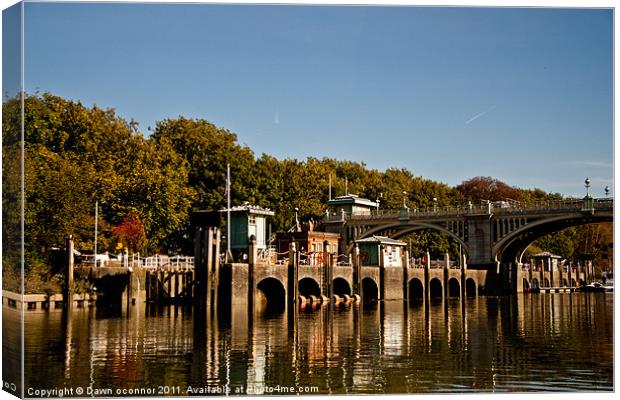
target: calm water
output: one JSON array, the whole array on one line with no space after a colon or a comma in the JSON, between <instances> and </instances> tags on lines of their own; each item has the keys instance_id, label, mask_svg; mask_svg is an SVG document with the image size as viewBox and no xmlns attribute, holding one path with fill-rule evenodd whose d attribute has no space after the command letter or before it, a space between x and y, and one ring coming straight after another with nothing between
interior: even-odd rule
<instances>
[{"instance_id":1,"label":"calm water","mask_svg":"<svg viewBox=\"0 0 620 400\"><path fill-rule=\"evenodd\" d=\"M331 312L327 308L290 314L285 313L247 317L246 310L234 310L232 320L223 322L208 318L203 322L181 309L167 308L157 315L145 316L144 309L126 318L98 316L94 310L77 309L67 320L60 312L27 314L25 319L26 389L50 389L55 387L112 389L107 395L121 395L115 390L140 388L185 395L188 387L211 391L226 390L243 394L277 393L284 385L321 393L373 393L499 391L613 391L613 298L612 294L576 293L524 295L501 298L485 297L436 303L429 306L386 302L370 309L361 309L356 305ZM4 307L3 326L18 326L18 314ZM14 332L6 330L5 343L18 340Z\"/></svg>"}]
</instances>

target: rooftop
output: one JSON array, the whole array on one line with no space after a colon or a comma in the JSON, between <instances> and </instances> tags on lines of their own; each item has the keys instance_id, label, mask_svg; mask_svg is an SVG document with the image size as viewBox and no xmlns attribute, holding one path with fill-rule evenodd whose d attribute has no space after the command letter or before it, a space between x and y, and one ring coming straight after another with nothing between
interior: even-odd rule
<instances>
[{"instance_id":1,"label":"rooftop","mask_svg":"<svg viewBox=\"0 0 620 400\"><path fill-rule=\"evenodd\" d=\"M245 201L244 205L231 207L230 210L232 213L237 212L245 212L249 214L267 215L272 216L276 214L270 209L255 205L252 205ZM223 209L218 211L222 213L229 211L228 209Z\"/></svg>"},{"instance_id":2,"label":"rooftop","mask_svg":"<svg viewBox=\"0 0 620 400\"><path fill-rule=\"evenodd\" d=\"M372 243L381 244L396 245L405 246L408 244L407 243L397 240L393 239L383 236L377 236L373 235L373 236L367 238L361 239L354 241L357 243Z\"/></svg>"},{"instance_id":3,"label":"rooftop","mask_svg":"<svg viewBox=\"0 0 620 400\"><path fill-rule=\"evenodd\" d=\"M358 195L352 194L342 196L338 196L328 201L327 204L330 205L353 204L364 205L372 207L377 207L378 203L374 201L364 198L359 197Z\"/></svg>"}]
</instances>

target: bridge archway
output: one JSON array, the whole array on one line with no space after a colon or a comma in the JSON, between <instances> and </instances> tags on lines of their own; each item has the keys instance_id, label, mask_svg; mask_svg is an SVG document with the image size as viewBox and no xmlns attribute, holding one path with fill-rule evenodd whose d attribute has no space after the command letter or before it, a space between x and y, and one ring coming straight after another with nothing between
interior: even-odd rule
<instances>
[{"instance_id":1,"label":"bridge archway","mask_svg":"<svg viewBox=\"0 0 620 400\"><path fill-rule=\"evenodd\" d=\"M441 298L443 295L443 290L441 281L437 278L433 278L429 283L429 287L430 297L433 298Z\"/></svg>"},{"instance_id":2,"label":"bridge archway","mask_svg":"<svg viewBox=\"0 0 620 400\"><path fill-rule=\"evenodd\" d=\"M538 239L548 234L554 233L570 227L591 224L607 222L613 222L613 214L599 213L593 215L589 213L580 212L567 215L546 218L531 222L516 230L500 240L492 246L492 253L496 261L507 262L520 262L524 253L528 246Z\"/></svg>"},{"instance_id":3,"label":"bridge archway","mask_svg":"<svg viewBox=\"0 0 620 400\"><path fill-rule=\"evenodd\" d=\"M421 230L431 230L447 234L452 239L461 245L462 250L464 254L468 254L469 248L465 241L453 232L441 226L430 223L420 222L415 222L411 223L400 223L388 224L371 228L366 231L358 237L354 238L357 240L362 239L390 231L395 230L395 232L387 236L393 239L398 239L408 234ZM347 247L347 253L351 252L355 242L351 242Z\"/></svg>"},{"instance_id":4,"label":"bridge archway","mask_svg":"<svg viewBox=\"0 0 620 400\"><path fill-rule=\"evenodd\" d=\"M532 288L534 289L538 289L540 287L539 282L537 278L533 278L532 283Z\"/></svg>"},{"instance_id":5,"label":"bridge archway","mask_svg":"<svg viewBox=\"0 0 620 400\"><path fill-rule=\"evenodd\" d=\"M272 311L282 311L285 309L286 299L286 292L284 286L278 279L271 277L267 277L258 283L257 289L256 303L260 306Z\"/></svg>"},{"instance_id":6,"label":"bridge archway","mask_svg":"<svg viewBox=\"0 0 620 400\"><path fill-rule=\"evenodd\" d=\"M529 281L525 278L524 277L522 281L523 287L524 290L529 289L530 289L530 285Z\"/></svg>"},{"instance_id":7,"label":"bridge archway","mask_svg":"<svg viewBox=\"0 0 620 400\"><path fill-rule=\"evenodd\" d=\"M340 296L347 295L351 295L351 288L348 282L348 281L343 278L338 277L333 280L333 293Z\"/></svg>"},{"instance_id":8,"label":"bridge archway","mask_svg":"<svg viewBox=\"0 0 620 400\"><path fill-rule=\"evenodd\" d=\"M363 301L366 302L377 301L379 297L378 287L375 281L371 278L366 277L362 281Z\"/></svg>"},{"instance_id":9,"label":"bridge archway","mask_svg":"<svg viewBox=\"0 0 620 400\"><path fill-rule=\"evenodd\" d=\"M545 278L544 279L544 287L550 287L550 283L549 279Z\"/></svg>"},{"instance_id":10,"label":"bridge archway","mask_svg":"<svg viewBox=\"0 0 620 400\"><path fill-rule=\"evenodd\" d=\"M422 282L418 279L414 278L409 281L409 301L411 302L417 300L422 300L424 297L424 290Z\"/></svg>"},{"instance_id":11,"label":"bridge archway","mask_svg":"<svg viewBox=\"0 0 620 400\"><path fill-rule=\"evenodd\" d=\"M577 286L576 283L575 279L571 279L571 285L572 287L576 287Z\"/></svg>"},{"instance_id":12,"label":"bridge archway","mask_svg":"<svg viewBox=\"0 0 620 400\"><path fill-rule=\"evenodd\" d=\"M471 278L467 278L465 284L465 293L467 297L474 297L477 295L476 290L476 285L477 287L475 280Z\"/></svg>"},{"instance_id":13,"label":"bridge archway","mask_svg":"<svg viewBox=\"0 0 620 400\"><path fill-rule=\"evenodd\" d=\"M317 281L311 278L306 277L299 280L298 285L298 290L299 294L305 297L309 297L311 294L317 297L321 297L321 291L320 286Z\"/></svg>"},{"instance_id":14,"label":"bridge archway","mask_svg":"<svg viewBox=\"0 0 620 400\"><path fill-rule=\"evenodd\" d=\"M459 281L455 278L450 278L448 282L448 293L450 297L460 297L460 285Z\"/></svg>"}]
</instances>

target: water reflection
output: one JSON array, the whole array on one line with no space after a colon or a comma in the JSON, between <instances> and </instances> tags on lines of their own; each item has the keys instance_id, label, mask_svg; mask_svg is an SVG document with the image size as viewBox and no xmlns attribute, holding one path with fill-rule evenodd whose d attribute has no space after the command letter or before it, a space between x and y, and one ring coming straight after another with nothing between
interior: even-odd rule
<instances>
[{"instance_id":1,"label":"water reflection","mask_svg":"<svg viewBox=\"0 0 620 400\"><path fill-rule=\"evenodd\" d=\"M353 305L274 313L250 313L244 308L232 309L229 318L221 319L206 311L201 317L190 309L171 307L147 312L134 308L128 317L123 318L97 314L94 309L75 309L68 318L59 312L25 314L26 388L43 389L61 386L104 388L156 387L160 385L179 386L183 395L188 386L247 394L263 394L277 386L317 386L320 393L396 393L487 391L613 390L613 298L611 294L574 293L470 298L407 305L400 302L382 302L368 308ZM9 327L17 313L4 308L3 323ZM5 343L19 342L9 331L5 335Z\"/></svg>"}]
</instances>

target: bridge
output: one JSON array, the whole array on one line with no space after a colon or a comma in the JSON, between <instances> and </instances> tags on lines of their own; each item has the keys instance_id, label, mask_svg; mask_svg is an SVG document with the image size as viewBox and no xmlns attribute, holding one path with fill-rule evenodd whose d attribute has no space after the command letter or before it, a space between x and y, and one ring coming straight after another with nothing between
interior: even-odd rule
<instances>
[{"instance_id":1,"label":"bridge","mask_svg":"<svg viewBox=\"0 0 620 400\"><path fill-rule=\"evenodd\" d=\"M488 269L500 263L519 263L526 248L537 239L545 235L568 227L599 222L613 222L613 198L594 198L587 196L582 199L574 199L494 207L492 203L481 205L468 205L460 207L436 207L418 210L405 207L394 210L375 209L367 212L326 214L322 224L325 231L339 233L341 237L341 247L351 253L355 241L375 235L381 235L397 239L419 230L429 229L446 234L460 245L468 258L469 268Z\"/></svg>"}]
</instances>

